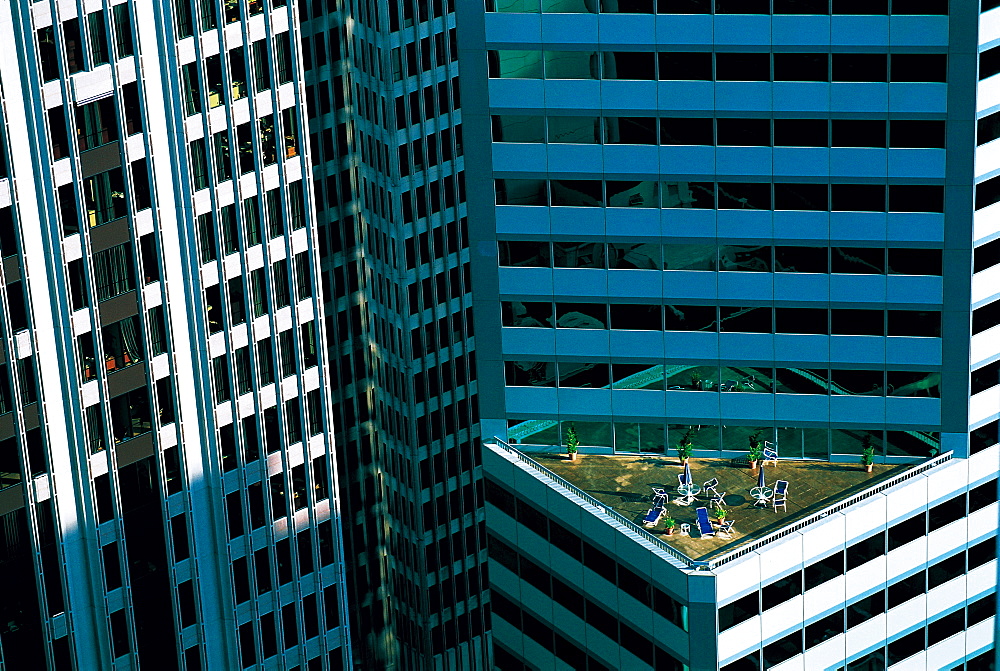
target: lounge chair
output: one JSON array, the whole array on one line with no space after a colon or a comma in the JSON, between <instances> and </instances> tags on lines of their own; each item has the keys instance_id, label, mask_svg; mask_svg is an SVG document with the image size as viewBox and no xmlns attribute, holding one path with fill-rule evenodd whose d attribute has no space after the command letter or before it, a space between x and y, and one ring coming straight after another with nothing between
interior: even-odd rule
<instances>
[{"instance_id":1,"label":"lounge chair","mask_svg":"<svg viewBox=\"0 0 1000 671\"><path fill-rule=\"evenodd\" d=\"M696 509L697 523L698 529L701 537L705 537L714 536L716 532L709 519L707 507L701 507Z\"/></svg>"},{"instance_id":2,"label":"lounge chair","mask_svg":"<svg viewBox=\"0 0 1000 671\"><path fill-rule=\"evenodd\" d=\"M643 520L643 525L649 529L657 525L665 513L665 509L661 504L650 509L649 510Z\"/></svg>"},{"instance_id":3,"label":"lounge chair","mask_svg":"<svg viewBox=\"0 0 1000 671\"><path fill-rule=\"evenodd\" d=\"M778 480L775 485L773 501L773 506L776 513L779 506L787 513L787 506L786 508L787 499L788 481Z\"/></svg>"},{"instance_id":4,"label":"lounge chair","mask_svg":"<svg viewBox=\"0 0 1000 671\"><path fill-rule=\"evenodd\" d=\"M763 455L762 466L769 462L773 462L776 467L778 459L778 454L777 449L772 445L774 444L766 443L763 451ZM771 444L771 447L766 446Z\"/></svg>"}]
</instances>

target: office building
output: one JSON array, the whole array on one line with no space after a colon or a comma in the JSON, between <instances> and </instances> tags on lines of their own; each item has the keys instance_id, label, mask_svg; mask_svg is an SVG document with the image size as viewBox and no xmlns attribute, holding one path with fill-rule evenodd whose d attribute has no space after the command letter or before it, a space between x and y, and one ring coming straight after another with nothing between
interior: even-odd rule
<instances>
[{"instance_id":1,"label":"office building","mask_svg":"<svg viewBox=\"0 0 1000 671\"><path fill-rule=\"evenodd\" d=\"M283 2L142 2L13 2L0 6L0 236L3 242L3 313L0 382L0 566L7 585L0 603L0 660L6 669L132 669L345 668L350 661L336 476L319 275L318 239L312 211L296 11Z\"/></svg>"},{"instance_id":2,"label":"office building","mask_svg":"<svg viewBox=\"0 0 1000 671\"><path fill-rule=\"evenodd\" d=\"M1000 9L952 2L853 2L849 0L668 0L648 1L500 0L458 5L482 433L499 439L485 454L488 489L494 641L498 668L547 667L542 651L589 668L762 668L884 668L992 668L995 508L1000 332L996 159ZM735 527L731 539L699 543L695 506L665 504L666 513L692 530L666 539L662 520L648 531L630 526L651 508L652 486L674 493L677 446L691 448L697 485L717 477ZM787 508L752 510L748 447L777 448L779 465L764 468L767 488L788 480ZM552 459L578 440L580 463ZM874 456L873 475L858 464L866 450Z\"/></svg>"},{"instance_id":3,"label":"office building","mask_svg":"<svg viewBox=\"0 0 1000 671\"><path fill-rule=\"evenodd\" d=\"M490 668L488 600L484 592L485 541L479 444L475 349L471 306L462 131L454 7L449 3L403 2L299 2L316 214L318 220L335 426L341 485L354 663L360 668L441 669Z\"/></svg>"}]
</instances>

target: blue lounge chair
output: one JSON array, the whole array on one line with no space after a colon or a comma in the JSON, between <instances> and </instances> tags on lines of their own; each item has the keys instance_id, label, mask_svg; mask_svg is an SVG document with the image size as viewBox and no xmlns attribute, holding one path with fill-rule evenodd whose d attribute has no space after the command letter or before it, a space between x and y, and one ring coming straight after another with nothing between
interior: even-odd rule
<instances>
[{"instance_id":1,"label":"blue lounge chair","mask_svg":"<svg viewBox=\"0 0 1000 671\"><path fill-rule=\"evenodd\" d=\"M661 504L650 509L643 520L644 527L651 528L657 525L665 513L665 509Z\"/></svg>"},{"instance_id":2,"label":"blue lounge chair","mask_svg":"<svg viewBox=\"0 0 1000 671\"><path fill-rule=\"evenodd\" d=\"M696 509L697 521L699 532L701 537L705 537L714 536L716 532L709 519L707 508L701 507Z\"/></svg>"}]
</instances>

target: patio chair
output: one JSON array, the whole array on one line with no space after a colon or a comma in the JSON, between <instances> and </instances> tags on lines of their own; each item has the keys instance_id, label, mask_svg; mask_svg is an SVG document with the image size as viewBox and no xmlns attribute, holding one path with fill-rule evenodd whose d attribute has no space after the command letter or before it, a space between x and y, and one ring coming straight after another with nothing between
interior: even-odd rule
<instances>
[{"instance_id":1,"label":"patio chair","mask_svg":"<svg viewBox=\"0 0 1000 671\"><path fill-rule=\"evenodd\" d=\"M720 525L716 532L716 533L725 535L730 538L733 530L734 521L728 520Z\"/></svg>"},{"instance_id":2,"label":"patio chair","mask_svg":"<svg viewBox=\"0 0 1000 671\"><path fill-rule=\"evenodd\" d=\"M719 484L718 478L713 478L703 483L703 490L714 490Z\"/></svg>"},{"instance_id":3,"label":"patio chair","mask_svg":"<svg viewBox=\"0 0 1000 671\"><path fill-rule=\"evenodd\" d=\"M643 520L643 525L649 529L657 525L665 513L665 508L661 505L653 507L649 510Z\"/></svg>"},{"instance_id":4,"label":"patio chair","mask_svg":"<svg viewBox=\"0 0 1000 671\"><path fill-rule=\"evenodd\" d=\"M721 506L725 503L724 499L728 492L719 492L713 488L712 491L712 496L710 501L710 505L717 506Z\"/></svg>"},{"instance_id":5,"label":"patio chair","mask_svg":"<svg viewBox=\"0 0 1000 671\"><path fill-rule=\"evenodd\" d=\"M776 467L778 459L778 454L776 446L773 443L765 442L763 453L763 457L762 466L771 461Z\"/></svg>"},{"instance_id":6,"label":"patio chair","mask_svg":"<svg viewBox=\"0 0 1000 671\"><path fill-rule=\"evenodd\" d=\"M678 481L678 485L681 486L685 484L686 484L683 472L677 474Z\"/></svg>"},{"instance_id":7,"label":"patio chair","mask_svg":"<svg viewBox=\"0 0 1000 671\"><path fill-rule=\"evenodd\" d=\"M686 523L682 523L680 526L680 534L686 536L690 536L690 524Z\"/></svg>"},{"instance_id":8,"label":"patio chair","mask_svg":"<svg viewBox=\"0 0 1000 671\"><path fill-rule=\"evenodd\" d=\"M652 503L654 507L664 505L668 502L669 498L668 492L664 488L652 487Z\"/></svg>"},{"instance_id":9,"label":"patio chair","mask_svg":"<svg viewBox=\"0 0 1000 671\"><path fill-rule=\"evenodd\" d=\"M708 515L708 511L706 507L701 507L696 509L697 523L698 528L701 537L705 537L714 536L716 532L711 523Z\"/></svg>"},{"instance_id":10,"label":"patio chair","mask_svg":"<svg viewBox=\"0 0 1000 671\"><path fill-rule=\"evenodd\" d=\"M787 513L787 506L786 508L787 499L788 481L778 480L775 486L773 500L773 506L776 513L779 506Z\"/></svg>"}]
</instances>

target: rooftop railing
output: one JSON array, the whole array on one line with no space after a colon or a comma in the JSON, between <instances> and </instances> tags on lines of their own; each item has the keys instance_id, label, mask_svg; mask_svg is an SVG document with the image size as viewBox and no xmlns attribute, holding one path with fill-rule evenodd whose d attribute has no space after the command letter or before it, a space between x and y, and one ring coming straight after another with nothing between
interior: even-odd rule
<instances>
[{"instance_id":1,"label":"rooftop railing","mask_svg":"<svg viewBox=\"0 0 1000 671\"><path fill-rule=\"evenodd\" d=\"M748 554L822 520L831 515L951 460L952 452L940 455L841 501L835 503L789 525L714 558L706 560L693 560L616 511L611 507L595 498L499 438L494 437L494 444L529 467L591 505L599 509L610 518L688 567L699 569L714 569Z\"/></svg>"}]
</instances>

